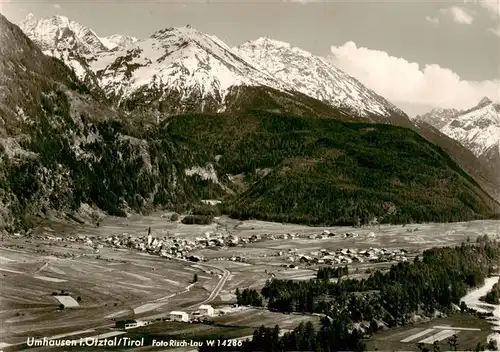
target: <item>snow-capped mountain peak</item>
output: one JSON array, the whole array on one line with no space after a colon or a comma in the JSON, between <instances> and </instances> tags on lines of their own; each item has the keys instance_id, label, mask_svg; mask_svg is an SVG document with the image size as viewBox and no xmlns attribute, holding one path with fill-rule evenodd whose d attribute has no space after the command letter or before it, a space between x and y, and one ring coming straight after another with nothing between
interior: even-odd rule
<instances>
[{"instance_id":1,"label":"snow-capped mountain peak","mask_svg":"<svg viewBox=\"0 0 500 352\"><path fill-rule=\"evenodd\" d=\"M91 63L92 70L96 72L101 86L109 96L124 99L128 99L138 92L149 91L154 91L155 99L161 99L175 96L180 102L180 106L196 97L203 104L208 103L218 105L223 104L224 99L231 86L265 86L284 91L289 87L269 75L258 70L234 53L228 46L215 36L208 35L186 26L178 28L167 28L155 32L148 38L140 40L121 50L117 50L102 55L95 61Z\"/></svg>"},{"instance_id":2,"label":"snow-capped mountain peak","mask_svg":"<svg viewBox=\"0 0 500 352\"><path fill-rule=\"evenodd\" d=\"M487 97L483 97L476 106L477 107L482 107L490 104L494 102L493 101Z\"/></svg>"},{"instance_id":3,"label":"snow-capped mountain peak","mask_svg":"<svg viewBox=\"0 0 500 352\"><path fill-rule=\"evenodd\" d=\"M483 98L478 105L468 110L461 112L453 117L448 123L441 128L442 132L470 149L476 156L480 156L493 146L500 143L500 104L494 103L491 99Z\"/></svg>"},{"instance_id":4,"label":"snow-capped mountain peak","mask_svg":"<svg viewBox=\"0 0 500 352\"><path fill-rule=\"evenodd\" d=\"M357 114L367 117L371 115L375 115L390 120L393 115L407 116L401 110L363 85L354 78L343 72L330 62L324 58L316 56L311 53L287 43L266 37L262 37L239 46L235 50L244 58L260 69L267 72L303 93L317 99L328 103L333 106L350 110ZM383 122L379 117L378 122Z\"/></svg>"},{"instance_id":5,"label":"snow-capped mountain peak","mask_svg":"<svg viewBox=\"0 0 500 352\"><path fill-rule=\"evenodd\" d=\"M57 15L50 18L46 18L37 20L33 14L29 14L20 24L21 29L38 45L40 46L42 50L51 52L58 51L70 51L74 54L87 55L102 52L108 50L99 39L94 31L84 26L61 15Z\"/></svg>"}]
</instances>

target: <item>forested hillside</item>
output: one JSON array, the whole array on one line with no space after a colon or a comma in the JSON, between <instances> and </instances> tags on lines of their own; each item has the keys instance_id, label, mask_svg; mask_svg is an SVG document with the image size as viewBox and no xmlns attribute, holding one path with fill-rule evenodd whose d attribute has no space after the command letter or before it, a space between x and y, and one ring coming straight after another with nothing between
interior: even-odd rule
<instances>
[{"instance_id":1,"label":"forested hillside","mask_svg":"<svg viewBox=\"0 0 500 352\"><path fill-rule=\"evenodd\" d=\"M23 148L37 156L20 162L4 161L5 187L18 199L17 214L35 213L45 208L75 210L84 202L113 214L123 214L126 210L139 212L156 207L188 207L203 199L222 199L224 212L236 217L311 224L361 224L373 220L396 223L435 221L459 221L486 218L494 215L496 205L465 172L456 165L447 154L412 131L394 126L344 123L330 119L289 116L259 111L227 115L200 115L178 116L145 131L117 120L87 121L79 126L73 122L69 114L70 105L64 92L59 91L54 98L42 100L43 111L54 113L58 120L57 125L42 115L30 128L30 139L22 143ZM56 176L54 181L42 176L44 172ZM237 175L241 179L238 184L232 182Z\"/></svg>"},{"instance_id":2,"label":"forested hillside","mask_svg":"<svg viewBox=\"0 0 500 352\"><path fill-rule=\"evenodd\" d=\"M496 205L462 169L442 150L410 130L394 126L341 122L327 118L311 118L285 115L253 110L249 113L234 115L199 115L179 116L168 121L162 131L162 139L182 140L193 146L192 150L203 150L218 158L217 169L222 174L241 175L247 188L235 197L228 196L224 210L236 217L313 224L349 224L364 223L376 217L381 221L398 223L432 221L456 221L493 215Z\"/></svg>"}]
</instances>

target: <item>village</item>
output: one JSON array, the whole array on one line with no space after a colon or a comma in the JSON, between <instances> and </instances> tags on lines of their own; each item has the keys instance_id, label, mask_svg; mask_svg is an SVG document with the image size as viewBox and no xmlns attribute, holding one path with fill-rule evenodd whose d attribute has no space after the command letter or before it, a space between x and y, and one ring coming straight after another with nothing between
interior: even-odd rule
<instances>
[{"instance_id":1,"label":"village","mask_svg":"<svg viewBox=\"0 0 500 352\"><path fill-rule=\"evenodd\" d=\"M254 234L246 237L220 232L206 232L201 236L190 238L180 238L173 234L168 234L160 238L153 235L149 227L147 235L138 235L132 236L126 232L121 235L114 235L106 238L84 235L61 237L46 234L43 239L56 242L65 241L82 244L93 249L96 254L103 246L119 249L133 249L171 259L188 260L194 262L208 261L201 255L192 253L204 249L223 250L232 247L238 247L242 249L249 245L268 241L301 240L328 240L333 238L352 239L360 236L356 233L349 232L338 234L325 230L317 234L286 233L280 234ZM343 264L405 262L412 253L403 248L367 248L363 249L347 247L330 250L322 248L310 251L291 248L284 250L277 250L269 254L262 253L258 257L279 257L278 260L288 262L288 267L295 268L302 266ZM248 258L243 254L211 257L210 260L239 262L253 264L256 258ZM372 238L376 236L372 231L364 237Z\"/></svg>"}]
</instances>

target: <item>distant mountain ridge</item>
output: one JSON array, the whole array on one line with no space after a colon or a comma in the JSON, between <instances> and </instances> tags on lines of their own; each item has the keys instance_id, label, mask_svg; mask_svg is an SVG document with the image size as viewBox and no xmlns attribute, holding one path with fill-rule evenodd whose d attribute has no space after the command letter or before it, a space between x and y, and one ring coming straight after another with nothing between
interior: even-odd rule
<instances>
[{"instance_id":1,"label":"distant mountain ridge","mask_svg":"<svg viewBox=\"0 0 500 352\"><path fill-rule=\"evenodd\" d=\"M231 102L225 100L231 87L268 87L285 94L296 92L309 96L333 107L342 109L373 122L394 124L410 127L411 123L405 113L386 100L331 64L325 59L318 57L285 43L262 38L235 48L230 48L217 37L205 34L188 27L162 29L143 39L124 39L118 36L101 39L91 29L83 30L84 26L60 17L35 21L32 16L21 23L21 28L49 54L60 58L73 68L79 77L87 82L94 82L105 91L107 96L122 106L133 109L139 106L153 106L162 114L169 110L175 113L192 111L193 105L200 105L200 112L224 111ZM284 65L294 74L288 77L276 68ZM59 37L64 31L70 39L63 40ZM73 56L60 53L65 51L71 51ZM171 100L181 101L178 107ZM115 48L116 41L121 44ZM270 58L275 54L275 60Z\"/></svg>"},{"instance_id":2,"label":"distant mountain ridge","mask_svg":"<svg viewBox=\"0 0 500 352\"><path fill-rule=\"evenodd\" d=\"M500 104L494 102L490 99L485 97L475 106L469 109L461 111L450 109L435 109L425 115L417 116L416 120L426 122L437 128L443 133L459 142L471 150L475 155L479 157L492 147L500 144Z\"/></svg>"},{"instance_id":3,"label":"distant mountain ridge","mask_svg":"<svg viewBox=\"0 0 500 352\"><path fill-rule=\"evenodd\" d=\"M291 89L271 76L256 69L251 65L234 54L229 47L217 38L186 27L180 28L169 28L155 32L148 38L140 40L124 49L104 54L91 63L92 72L95 72L101 87L110 98L116 98L121 101L129 101L139 94L145 97L147 105L149 99L161 102L171 100L173 94L179 107L176 112L181 114L183 105L196 104L205 105L211 105L213 110L223 111L226 98L232 86L258 86L269 87L284 92Z\"/></svg>"},{"instance_id":4,"label":"distant mountain ridge","mask_svg":"<svg viewBox=\"0 0 500 352\"><path fill-rule=\"evenodd\" d=\"M437 107L426 113L421 115L417 115L414 120L420 122L424 122L429 124L433 126L439 130L447 124L453 117L461 112L461 110L455 109L446 109Z\"/></svg>"},{"instance_id":5,"label":"distant mountain ridge","mask_svg":"<svg viewBox=\"0 0 500 352\"><path fill-rule=\"evenodd\" d=\"M448 148L451 153L455 153L460 158L464 158L464 162L460 164L467 168L468 167L477 172L480 180L483 176L487 181L483 184L497 200L500 199L500 105L485 97L479 101L477 105L466 110L459 111L452 109L434 109L428 113L421 116L416 117L415 122L419 125L427 123L435 128L448 137L456 141L473 153L478 159L479 163L466 156L464 152L457 153L459 147Z\"/></svg>"},{"instance_id":6,"label":"distant mountain ridge","mask_svg":"<svg viewBox=\"0 0 500 352\"><path fill-rule=\"evenodd\" d=\"M116 34L106 37L98 37L101 41L109 50L122 49L138 41L138 39L134 37L121 35L117 34Z\"/></svg>"},{"instance_id":7,"label":"distant mountain ridge","mask_svg":"<svg viewBox=\"0 0 500 352\"><path fill-rule=\"evenodd\" d=\"M19 25L27 35L40 47L42 51L54 51L58 50L63 51L69 50L80 55L84 55L95 54L109 50L100 40L96 33L90 29L74 21L69 20L67 17L58 15L47 19L36 19L34 15L30 13Z\"/></svg>"}]
</instances>

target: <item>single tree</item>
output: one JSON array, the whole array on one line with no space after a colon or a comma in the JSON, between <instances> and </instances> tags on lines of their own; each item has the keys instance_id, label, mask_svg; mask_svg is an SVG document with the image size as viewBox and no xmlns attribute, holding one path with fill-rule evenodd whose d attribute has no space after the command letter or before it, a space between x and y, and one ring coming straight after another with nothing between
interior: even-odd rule
<instances>
[{"instance_id":1,"label":"single tree","mask_svg":"<svg viewBox=\"0 0 500 352\"><path fill-rule=\"evenodd\" d=\"M447 341L448 345L449 345L451 350L456 351L457 351L458 345L459 345L458 341L458 337L455 333L454 335L450 337Z\"/></svg>"},{"instance_id":2,"label":"single tree","mask_svg":"<svg viewBox=\"0 0 500 352\"><path fill-rule=\"evenodd\" d=\"M235 293L237 301L237 304L240 305L241 303L241 294L239 288L236 288L236 292Z\"/></svg>"},{"instance_id":3,"label":"single tree","mask_svg":"<svg viewBox=\"0 0 500 352\"><path fill-rule=\"evenodd\" d=\"M417 348L422 352L430 352L428 348L426 347L425 347L424 343L420 342L417 344Z\"/></svg>"},{"instance_id":4,"label":"single tree","mask_svg":"<svg viewBox=\"0 0 500 352\"><path fill-rule=\"evenodd\" d=\"M491 338L488 342L487 347L488 350L493 351L498 351L498 345L496 340L492 339Z\"/></svg>"},{"instance_id":5,"label":"single tree","mask_svg":"<svg viewBox=\"0 0 500 352\"><path fill-rule=\"evenodd\" d=\"M195 272L193 279L193 283L196 283L198 280L198 276Z\"/></svg>"},{"instance_id":6,"label":"single tree","mask_svg":"<svg viewBox=\"0 0 500 352\"><path fill-rule=\"evenodd\" d=\"M81 302L82 299L81 296L78 296L77 298L77 302Z\"/></svg>"},{"instance_id":7,"label":"single tree","mask_svg":"<svg viewBox=\"0 0 500 352\"><path fill-rule=\"evenodd\" d=\"M433 352L440 352L439 342L436 339L433 344Z\"/></svg>"},{"instance_id":8,"label":"single tree","mask_svg":"<svg viewBox=\"0 0 500 352\"><path fill-rule=\"evenodd\" d=\"M64 304L60 304L59 306L59 310L62 310L60 311L64 310L65 307Z\"/></svg>"}]
</instances>

